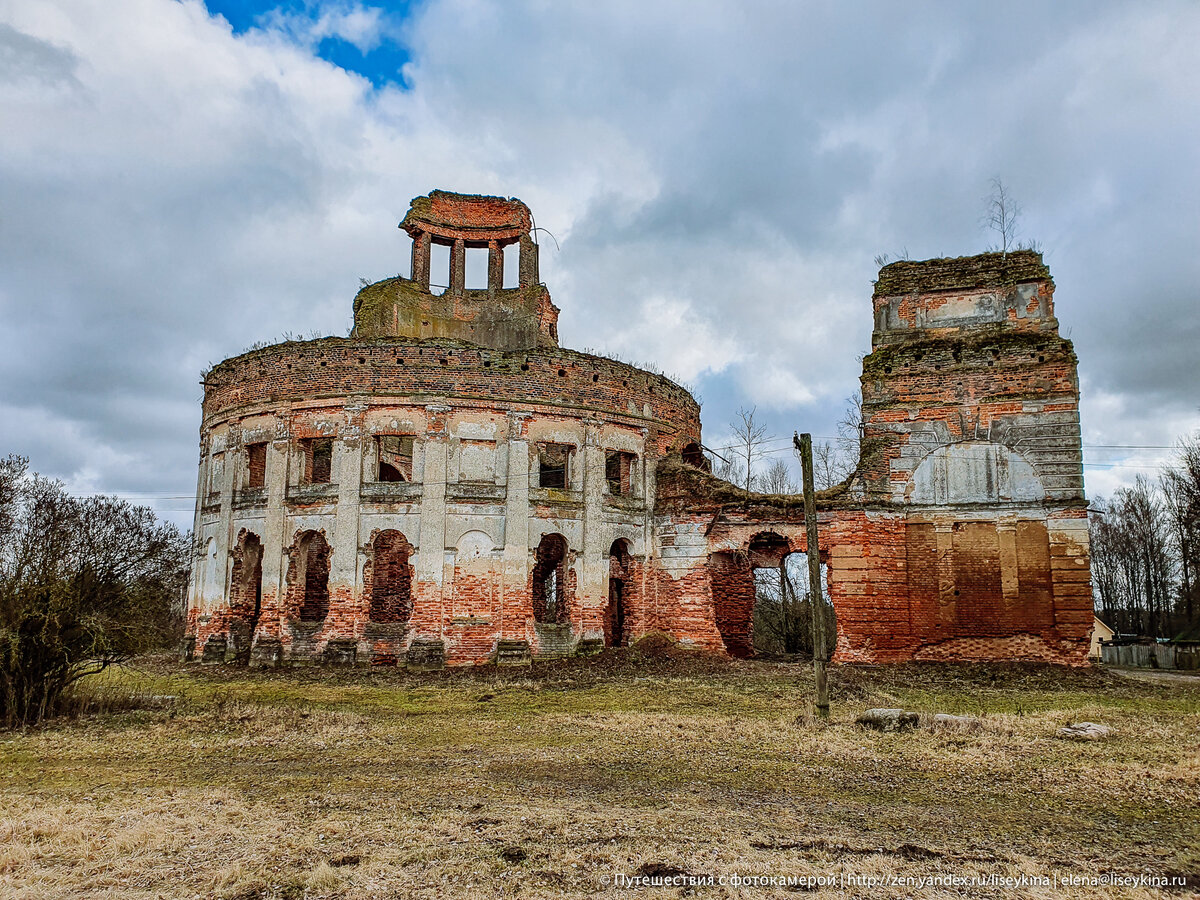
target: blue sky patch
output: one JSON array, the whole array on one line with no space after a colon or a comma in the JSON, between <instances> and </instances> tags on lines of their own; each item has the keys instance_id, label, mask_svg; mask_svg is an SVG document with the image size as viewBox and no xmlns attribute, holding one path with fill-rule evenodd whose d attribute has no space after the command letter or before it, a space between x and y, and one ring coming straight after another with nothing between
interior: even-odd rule
<instances>
[{"instance_id":1,"label":"blue sky patch","mask_svg":"<svg viewBox=\"0 0 1200 900\"><path fill-rule=\"evenodd\" d=\"M332 64L365 77L378 87L390 84L406 87L401 69L411 58L410 52L399 40L402 25L416 4L411 2L391 2L375 6L348 3L326 4L293 0L289 2L264 2L253 0L204 0L210 15L221 15L229 22L235 34L242 34L253 28L271 27L274 21L288 20L317 22L323 13L359 8L368 10L377 9L381 12L382 31L378 42L365 52L350 41L335 35L320 37L313 46L314 54Z\"/></svg>"}]
</instances>

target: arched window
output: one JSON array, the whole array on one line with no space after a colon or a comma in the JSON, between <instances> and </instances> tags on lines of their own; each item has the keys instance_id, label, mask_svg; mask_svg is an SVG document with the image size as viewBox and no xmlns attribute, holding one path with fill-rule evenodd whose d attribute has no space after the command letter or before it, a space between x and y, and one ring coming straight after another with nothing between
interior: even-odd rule
<instances>
[{"instance_id":1,"label":"arched window","mask_svg":"<svg viewBox=\"0 0 1200 900\"><path fill-rule=\"evenodd\" d=\"M403 534L395 530L386 530L377 535L372 544L372 560L370 596L370 621L381 623L396 623L407 622L412 612L411 589L411 568L409 561L412 547Z\"/></svg>"},{"instance_id":2,"label":"arched window","mask_svg":"<svg viewBox=\"0 0 1200 900\"><path fill-rule=\"evenodd\" d=\"M686 444L682 449L681 452L683 462L694 467L707 470L708 467L700 445L694 442Z\"/></svg>"},{"instance_id":3,"label":"arched window","mask_svg":"<svg viewBox=\"0 0 1200 900\"><path fill-rule=\"evenodd\" d=\"M546 624L567 622L570 617L565 587L567 544L566 539L560 534L550 534L543 537L536 551L532 588L532 604L536 621Z\"/></svg>"},{"instance_id":4,"label":"arched window","mask_svg":"<svg viewBox=\"0 0 1200 900\"><path fill-rule=\"evenodd\" d=\"M235 613L257 621L261 605L263 548L260 538L252 532L242 531L234 551L229 596L230 606Z\"/></svg>"},{"instance_id":5,"label":"arched window","mask_svg":"<svg viewBox=\"0 0 1200 900\"><path fill-rule=\"evenodd\" d=\"M298 537L289 568L289 586L296 600L300 621L312 623L324 621L328 613L329 597L330 548L322 533L308 530Z\"/></svg>"}]
</instances>

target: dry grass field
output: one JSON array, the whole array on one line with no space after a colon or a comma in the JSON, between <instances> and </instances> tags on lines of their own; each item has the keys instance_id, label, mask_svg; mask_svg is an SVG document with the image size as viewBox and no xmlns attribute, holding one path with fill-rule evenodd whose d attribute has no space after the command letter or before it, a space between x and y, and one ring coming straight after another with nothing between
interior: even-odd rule
<instances>
[{"instance_id":1,"label":"dry grass field","mask_svg":"<svg viewBox=\"0 0 1200 900\"><path fill-rule=\"evenodd\" d=\"M1200 855L1200 681L1137 681L1114 673L1059 671L1045 668L925 667L832 670L833 718L825 725L805 714L812 681L801 664L725 661L662 647L536 667L412 676L397 672L297 670L273 673L145 660L89 687L112 708L25 734L0 734L0 896L24 898L291 898L679 896L794 896L813 887L796 883L721 885L735 876L827 877L844 896L1163 896L1153 887L1028 883L1012 889L946 883L948 878L1130 875L1191 876L1165 896L1195 893ZM855 716L872 705L981 716L981 732L868 732L854 725ZM1109 740L1077 744L1055 737L1057 727L1083 719L1112 726ZM939 878L936 883L868 887L867 878ZM634 892L621 879L637 876L675 883Z\"/></svg>"}]
</instances>

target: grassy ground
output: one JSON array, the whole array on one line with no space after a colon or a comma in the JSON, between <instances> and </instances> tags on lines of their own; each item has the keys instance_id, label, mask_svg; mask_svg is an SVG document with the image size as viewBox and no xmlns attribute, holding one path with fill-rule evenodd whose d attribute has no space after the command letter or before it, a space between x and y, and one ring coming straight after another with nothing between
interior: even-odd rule
<instances>
[{"instance_id":1,"label":"grassy ground","mask_svg":"<svg viewBox=\"0 0 1200 900\"><path fill-rule=\"evenodd\" d=\"M8 897L219 897L228 898L521 897L614 895L616 877L842 876L1091 876L1109 872L1191 876L1184 894L1200 885L1200 683L1136 681L1115 674L1032 668L924 667L832 670L833 717L827 726L804 714L812 682L802 665L718 660L660 648L657 653L614 652L589 663L570 661L522 671L479 671L410 676L395 672L266 672L150 661L105 677L113 697L135 690L143 707L95 715L24 734L0 734L0 895ZM1030 886L1007 890L940 885L873 888L843 883L838 890L850 896L1156 896L1155 892L1128 886ZM915 732L885 735L856 728L853 717L871 705L973 714L984 720L981 733ZM797 886L716 887L652 889L669 896L792 896ZM1054 737L1058 726L1083 719L1112 726L1110 740L1079 744Z\"/></svg>"}]
</instances>

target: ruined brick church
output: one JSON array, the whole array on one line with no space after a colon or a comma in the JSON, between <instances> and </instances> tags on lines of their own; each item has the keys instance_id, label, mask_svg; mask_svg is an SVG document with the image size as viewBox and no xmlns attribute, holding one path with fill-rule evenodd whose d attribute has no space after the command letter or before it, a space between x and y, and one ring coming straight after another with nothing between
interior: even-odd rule
<instances>
[{"instance_id":1,"label":"ruined brick church","mask_svg":"<svg viewBox=\"0 0 1200 900\"><path fill-rule=\"evenodd\" d=\"M699 405L687 391L662 375L558 346L556 307L540 279L530 211L518 200L437 192L415 199L400 226L412 237L411 278L395 277L364 287L355 299L352 337L284 342L225 360L206 375L187 643L197 657L271 665L319 662L427 667L527 660L591 652L661 631L689 645L739 656L753 654L755 570L807 549L800 498L747 493L711 476L702 449ZM844 484L818 495L820 554L836 619L835 661L880 663L910 660L1036 660L1085 665L1092 613L1076 365L1071 343L1059 336L1050 273L1037 252L887 264L874 284L872 352L862 361L863 431L858 468ZM486 287L467 288L468 254L486 256ZM448 256L448 272L432 271L431 260Z\"/></svg>"}]
</instances>

